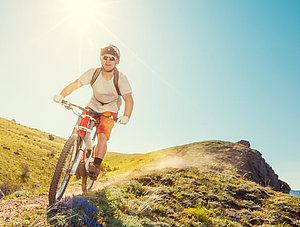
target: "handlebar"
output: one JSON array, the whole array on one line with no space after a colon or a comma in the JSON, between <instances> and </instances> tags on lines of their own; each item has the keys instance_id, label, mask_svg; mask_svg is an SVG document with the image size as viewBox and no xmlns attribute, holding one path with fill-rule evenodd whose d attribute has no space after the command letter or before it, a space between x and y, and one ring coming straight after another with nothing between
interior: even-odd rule
<instances>
[{"instance_id":1,"label":"handlebar","mask_svg":"<svg viewBox=\"0 0 300 227\"><path fill-rule=\"evenodd\" d=\"M116 122L118 121L118 118L116 117L104 115L103 113L99 113L93 110L89 110L82 107L78 105L71 103L68 101L63 100L62 103L62 104L66 109L71 110L72 110L74 106L75 107L83 111L84 112L95 115L96 119L97 118L101 116L108 118Z\"/></svg>"}]
</instances>

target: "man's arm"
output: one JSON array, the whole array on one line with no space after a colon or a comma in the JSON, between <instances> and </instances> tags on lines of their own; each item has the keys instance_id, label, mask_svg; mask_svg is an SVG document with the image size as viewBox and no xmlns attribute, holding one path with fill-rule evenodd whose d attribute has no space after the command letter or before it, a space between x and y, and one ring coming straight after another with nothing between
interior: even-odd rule
<instances>
[{"instance_id":1,"label":"man's arm","mask_svg":"<svg viewBox=\"0 0 300 227\"><path fill-rule=\"evenodd\" d=\"M132 93L128 93L122 96L125 102L125 107L124 116L128 116L126 117L130 118L133 108L134 102L132 97Z\"/></svg>"},{"instance_id":2,"label":"man's arm","mask_svg":"<svg viewBox=\"0 0 300 227\"><path fill-rule=\"evenodd\" d=\"M83 85L80 80L81 79L78 79L68 85L61 91L60 96L61 94L64 98L70 94L77 89L83 86Z\"/></svg>"}]
</instances>

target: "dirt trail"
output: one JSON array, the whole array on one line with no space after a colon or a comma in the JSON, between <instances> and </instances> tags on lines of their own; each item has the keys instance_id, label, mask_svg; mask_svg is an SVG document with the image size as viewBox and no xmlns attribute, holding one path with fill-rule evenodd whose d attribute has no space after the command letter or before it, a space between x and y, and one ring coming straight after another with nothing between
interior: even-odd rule
<instances>
[{"instance_id":1,"label":"dirt trail","mask_svg":"<svg viewBox=\"0 0 300 227\"><path fill-rule=\"evenodd\" d=\"M28 212L38 210L46 210L48 205L48 194L46 195L42 195L32 196L27 198L7 200L0 200L0 226L6 224L10 224L20 220L24 213L24 212ZM135 171L130 171L110 177L111 178L97 180L93 186L92 191L100 190L110 185L119 183L128 179L140 176L152 171L152 170L164 168L170 166L169 163L172 163L172 167L180 167L184 166L182 161L178 162L178 166L174 166L174 160L170 161L166 160L163 162L159 162L152 166L149 166L143 170ZM69 185L66 191L64 196L69 196L82 194L81 185ZM44 223L45 225L48 223Z\"/></svg>"},{"instance_id":2,"label":"dirt trail","mask_svg":"<svg viewBox=\"0 0 300 227\"><path fill-rule=\"evenodd\" d=\"M37 196L33 196L26 198L6 200L0 200L0 226L3 226L5 224L11 224L20 220L24 213L24 212L28 212L38 210L46 210L48 205L48 195L35 195ZM69 196L82 194L81 187L80 185L76 185L71 187L66 190L65 196ZM114 180L110 180L108 181L96 182L95 187L94 185L93 190L98 190L103 188L108 185L109 185L114 182Z\"/></svg>"},{"instance_id":3,"label":"dirt trail","mask_svg":"<svg viewBox=\"0 0 300 227\"><path fill-rule=\"evenodd\" d=\"M0 225L9 224L15 221L20 219L20 216L25 212L26 212L38 209L46 209L46 208L48 204L48 197L45 195L38 195L40 196L35 196L27 198L19 199L5 200L1 200L0 203Z\"/></svg>"},{"instance_id":4,"label":"dirt trail","mask_svg":"<svg viewBox=\"0 0 300 227\"><path fill-rule=\"evenodd\" d=\"M21 219L25 212L40 210L46 210L48 205L48 195L37 195L26 198L6 200L0 200L0 226L3 226L5 224L11 224L17 222ZM95 183L92 189L94 191L100 190L109 185L120 182L133 176L131 172L127 172L127 173L109 178L104 180L100 179ZM64 196L70 196L82 194L81 185L75 185L71 186L68 186ZM44 224L47 225L46 221Z\"/></svg>"}]
</instances>

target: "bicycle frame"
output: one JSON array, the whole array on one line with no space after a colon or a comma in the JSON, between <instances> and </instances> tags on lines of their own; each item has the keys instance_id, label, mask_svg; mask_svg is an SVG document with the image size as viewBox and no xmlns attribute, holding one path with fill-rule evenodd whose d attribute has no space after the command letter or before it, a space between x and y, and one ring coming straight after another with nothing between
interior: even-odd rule
<instances>
[{"instance_id":1,"label":"bicycle frame","mask_svg":"<svg viewBox=\"0 0 300 227\"><path fill-rule=\"evenodd\" d=\"M96 123L96 119L101 116L107 117L108 118L116 122L117 122L118 118L110 116L107 116L103 114L95 112L95 111L85 109L77 105L71 103L67 101L63 101L62 105L63 104L65 108L69 109L73 109L72 106L78 108L84 112L94 114L93 118L91 115L86 114L82 114L80 115L74 128L72 134L77 133L78 130L82 130L87 132L84 138L82 138L82 145L77 155L76 152L72 154L72 158L71 158L73 165L72 170L71 168L70 174L73 175L76 173L77 168L79 164L82 159L82 157L85 162L85 166L86 170L88 169L89 165L90 162L93 157L92 141L91 136L92 131ZM86 117L90 118L89 122L87 127L81 126L80 125L81 120ZM91 149L91 154L90 154L88 159L86 160L85 156L86 154L85 149L87 149L87 150Z\"/></svg>"},{"instance_id":2,"label":"bicycle frame","mask_svg":"<svg viewBox=\"0 0 300 227\"><path fill-rule=\"evenodd\" d=\"M82 144L80 149L78 152L77 157L75 152L72 155L72 160L74 160L75 159L73 166L70 172L71 175L74 175L76 171L80 161L83 159L85 163L85 167L87 170L89 166L88 166L90 162L93 157L93 153L90 154L87 160L85 157L86 153L85 150L87 149L91 149L91 152L93 152L92 147L92 143L91 134L96 121L96 119L89 115L80 115L74 128L72 134L77 133L78 130L81 130L86 131L86 134L84 138L82 138ZM79 125L82 119L84 118L86 117L90 118L89 120L88 127L81 126ZM75 158L76 155L76 159Z\"/></svg>"}]
</instances>

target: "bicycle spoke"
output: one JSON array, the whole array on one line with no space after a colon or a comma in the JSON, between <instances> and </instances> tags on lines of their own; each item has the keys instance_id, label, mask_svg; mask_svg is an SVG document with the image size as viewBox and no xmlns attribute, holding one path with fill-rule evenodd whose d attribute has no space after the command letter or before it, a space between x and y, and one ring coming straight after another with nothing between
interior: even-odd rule
<instances>
[{"instance_id":1,"label":"bicycle spoke","mask_svg":"<svg viewBox=\"0 0 300 227\"><path fill-rule=\"evenodd\" d=\"M60 157L50 186L49 195L49 202L52 203L56 201L61 199L65 191L71 177L72 177L71 172L77 152L79 148L78 146L80 141L80 138L76 133L69 138L64 147L62 153Z\"/></svg>"}]
</instances>

